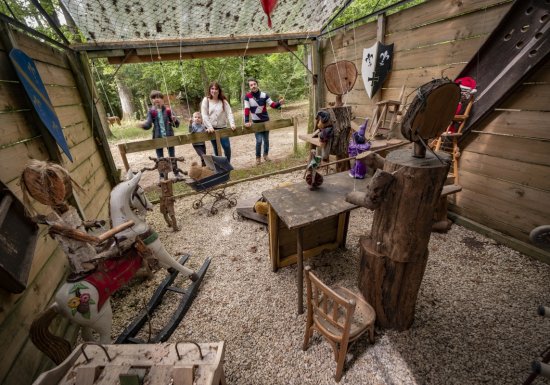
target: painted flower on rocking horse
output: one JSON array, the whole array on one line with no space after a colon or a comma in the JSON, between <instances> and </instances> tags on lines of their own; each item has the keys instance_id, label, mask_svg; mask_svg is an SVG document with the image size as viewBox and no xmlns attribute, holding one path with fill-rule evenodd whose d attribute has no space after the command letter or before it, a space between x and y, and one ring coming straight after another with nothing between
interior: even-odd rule
<instances>
[{"instance_id":1,"label":"painted flower on rocking horse","mask_svg":"<svg viewBox=\"0 0 550 385\"><path fill-rule=\"evenodd\" d=\"M80 298L78 297L73 297L68 300L67 306L72 309L76 309L80 304Z\"/></svg>"}]
</instances>

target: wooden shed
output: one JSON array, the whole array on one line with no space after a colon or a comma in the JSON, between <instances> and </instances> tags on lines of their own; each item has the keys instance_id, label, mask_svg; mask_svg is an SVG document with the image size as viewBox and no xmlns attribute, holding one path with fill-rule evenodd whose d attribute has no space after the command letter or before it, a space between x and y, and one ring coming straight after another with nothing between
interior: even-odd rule
<instances>
[{"instance_id":1,"label":"wooden shed","mask_svg":"<svg viewBox=\"0 0 550 385\"><path fill-rule=\"evenodd\" d=\"M109 193L116 180L116 171L96 108L91 109L92 98L89 85L83 76L87 71L84 63L71 51L34 38L0 22L0 93L2 100L0 108L0 180L17 198L22 199L22 191L18 183L22 170L30 159L49 160L63 165L86 193L75 192L79 213L85 218L109 219ZM57 242L48 236L46 227L42 225L26 283L26 289L20 294L13 293L3 287L0 291L0 342L3 358L0 364L0 382L4 384L28 384L45 368L41 365L51 365L28 339L28 330L34 316L49 304L58 286L67 273L67 259ZM59 120L73 159L72 163L59 149L46 129L36 116L8 55L12 48L17 48L33 59ZM54 325L59 334L74 335L76 330L60 320ZM46 208L34 202L35 207L40 211Z\"/></svg>"},{"instance_id":2,"label":"wooden shed","mask_svg":"<svg viewBox=\"0 0 550 385\"><path fill-rule=\"evenodd\" d=\"M28 159L50 160L63 164L88 194L76 193L76 203L83 218L108 218L109 192L117 180L117 174L102 127L105 114L101 105L97 104L87 66L87 57L37 34L32 38L0 21L0 92L3 102L0 108L0 181L20 199L22 194L17 180ZM452 210L457 220L489 235L525 253L550 262L550 254L529 244L527 235L535 226L550 224L550 112L548 101L550 91L550 62L547 58L545 64L528 79L461 143L460 176L463 190L453 198ZM472 57L511 6L513 0L433 0L386 16L383 11L377 21L348 26L315 37L312 52L315 74L322 78L322 67L339 60L351 60L360 69L363 49L374 44L377 39L395 45L392 72L375 98L369 99L360 79L344 100L357 118L372 116L374 103L383 99L396 99L405 84L405 94L411 94L418 86L443 75L453 79ZM46 307L66 273L67 261L60 247L42 229L32 261L26 290L18 295L0 288L0 344L3 348L3 359L0 364L0 382L7 384L29 383L50 364L28 339L28 329L35 314ZM59 150L35 115L8 56L14 46L33 58L61 124L73 158L72 163ZM127 51L106 45L95 49L97 57L112 55L111 62L120 63L128 59L140 62L139 50L149 47L143 42ZM219 50L233 48L239 55L251 40L233 41L234 47L228 44L229 38L209 47L202 57L217 54ZM318 108L334 101L320 80L311 99ZM74 335L75 331L65 322L57 322L57 334ZM167 54L180 55L181 48L177 39L164 48ZM313 38L308 34L300 34L296 39Z\"/></svg>"}]
</instances>

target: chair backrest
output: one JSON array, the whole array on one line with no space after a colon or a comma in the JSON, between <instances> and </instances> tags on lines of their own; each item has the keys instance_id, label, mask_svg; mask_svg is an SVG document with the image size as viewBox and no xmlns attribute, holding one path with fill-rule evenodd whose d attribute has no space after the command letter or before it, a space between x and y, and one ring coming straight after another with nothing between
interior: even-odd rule
<instances>
[{"instance_id":1,"label":"chair backrest","mask_svg":"<svg viewBox=\"0 0 550 385\"><path fill-rule=\"evenodd\" d=\"M356 305L355 301L346 299L327 286L317 277L311 271L309 265L305 270L307 293L307 298L308 314L313 314L313 320L320 332L329 338L335 340L341 340L349 335L352 320Z\"/></svg>"}]
</instances>

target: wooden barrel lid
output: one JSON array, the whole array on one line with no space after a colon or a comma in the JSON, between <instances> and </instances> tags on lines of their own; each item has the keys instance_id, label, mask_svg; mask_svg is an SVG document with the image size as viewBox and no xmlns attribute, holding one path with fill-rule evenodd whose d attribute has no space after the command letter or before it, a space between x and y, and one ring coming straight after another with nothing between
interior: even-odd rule
<instances>
[{"instance_id":1,"label":"wooden barrel lid","mask_svg":"<svg viewBox=\"0 0 550 385\"><path fill-rule=\"evenodd\" d=\"M358 73L356 67L352 61L343 60L328 65L325 67L324 76L325 83L330 93L337 95L343 95L353 89Z\"/></svg>"},{"instance_id":2,"label":"wooden barrel lid","mask_svg":"<svg viewBox=\"0 0 550 385\"><path fill-rule=\"evenodd\" d=\"M65 202L68 197L72 194L72 190L71 179L67 171L58 165L42 161L33 160L24 168L22 176L22 180L28 193L36 200L44 205L55 206Z\"/></svg>"},{"instance_id":3,"label":"wooden barrel lid","mask_svg":"<svg viewBox=\"0 0 550 385\"><path fill-rule=\"evenodd\" d=\"M446 130L454 116L460 99L460 89L458 85L447 79L436 79L421 86L403 118L402 129L402 134L411 141L415 142L420 137L425 140L436 137Z\"/></svg>"}]
</instances>

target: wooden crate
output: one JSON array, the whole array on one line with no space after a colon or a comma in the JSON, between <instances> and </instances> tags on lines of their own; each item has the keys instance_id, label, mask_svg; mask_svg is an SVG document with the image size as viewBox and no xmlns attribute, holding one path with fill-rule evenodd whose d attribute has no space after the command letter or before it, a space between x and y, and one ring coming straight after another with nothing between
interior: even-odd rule
<instances>
[{"instance_id":1,"label":"wooden crate","mask_svg":"<svg viewBox=\"0 0 550 385\"><path fill-rule=\"evenodd\" d=\"M103 345L93 344L84 344L77 346L73 352L63 363L39 376L33 385L64 385L135 384L146 383L152 385L164 385L170 383L177 385L213 385L226 384L223 366L225 347L224 342L195 344L182 342L174 344Z\"/></svg>"}]
</instances>

